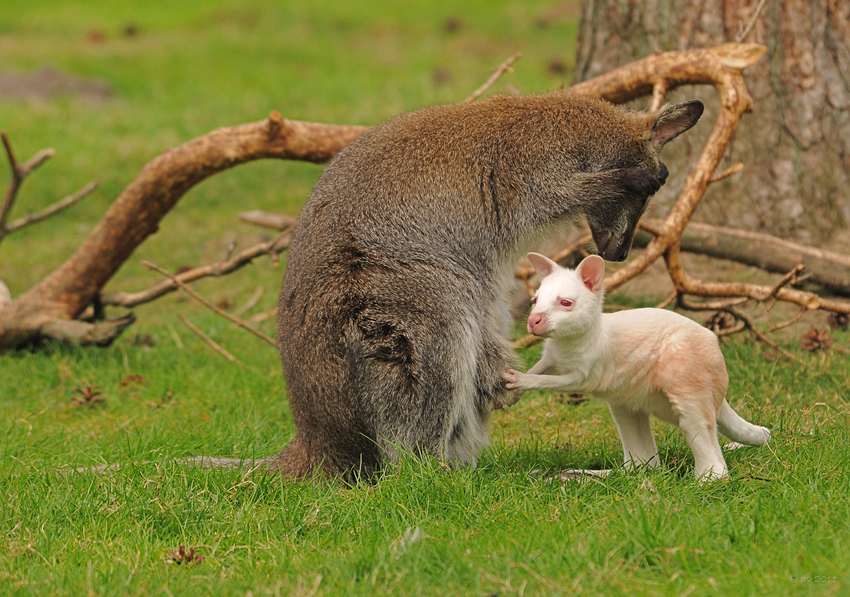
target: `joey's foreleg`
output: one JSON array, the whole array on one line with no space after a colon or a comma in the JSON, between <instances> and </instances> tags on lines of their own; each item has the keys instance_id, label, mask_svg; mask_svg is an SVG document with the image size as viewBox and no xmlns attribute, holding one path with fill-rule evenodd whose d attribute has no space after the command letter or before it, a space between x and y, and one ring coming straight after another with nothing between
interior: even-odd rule
<instances>
[{"instance_id":1,"label":"joey's foreleg","mask_svg":"<svg viewBox=\"0 0 850 597\"><path fill-rule=\"evenodd\" d=\"M502 377L505 382L508 389L516 389L524 391L531 390L551 390L565 392L579 392L583 391L582 384L584 377L581 373L573 373L558 375L545 375L533 373L534 368L528 373L524 373L518 372L512 369L502 374Z\"/></svg>"},{"instance_id":2,"label":"joey's foreleg","mask_svg":"<svg viewBox=\"0 0 850 597\"><path fill-rule=\"evenodd\" d=\"M513 387L507 382L504 387L508 389L507 399L503 400L503 404L496 406L496 408L502 408L506 406L511 406L520 400L525 390L524 388L517 387ZM543 357L527 372L530 374L544 374L557 372L553 364L544 353ZM508 381L505 377L506 373L502 373L501 377L504 381ZM516 372L512 369L508 371Z\"/></svg>"}]
</instances>

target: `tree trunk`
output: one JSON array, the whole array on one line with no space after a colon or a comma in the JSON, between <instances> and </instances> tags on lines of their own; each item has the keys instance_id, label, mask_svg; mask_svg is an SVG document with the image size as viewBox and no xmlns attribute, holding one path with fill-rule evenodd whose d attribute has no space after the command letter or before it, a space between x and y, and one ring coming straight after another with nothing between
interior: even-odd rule
<instances>
[{"instance_id":1,"label":"tree trunk","mask_svg":"<svg viewBox=\"0 0 850 597\"><path fill-rule=\"evenodd\" d=\"M745 170L711 186L696 218L715 224L761 231L809 244L814 243L842 249L850 246L850 50L850 3L846 0L768 0L754 22L760 0L722 0L716 3L687 0L632 2L628 0L584 0L575 74L576 81L582 81L654 52L714 46L747 35L746 40L768 46L767 58L745 70L746 83L754 99L754 112L743 119L722 166L743 162ZM682 143L663 157L672 175L656 201L664 212L680 192L686 170L697 158L711 127L697 125ZM712 89L689 87L667 97L671 102L693 97L707 100ZM717 111L716 102L706 101L707 110ZM714 114L707 114L701 121L710 122ZM753 22L751 32L744 31Z\"/></svg>"}]
</instances>

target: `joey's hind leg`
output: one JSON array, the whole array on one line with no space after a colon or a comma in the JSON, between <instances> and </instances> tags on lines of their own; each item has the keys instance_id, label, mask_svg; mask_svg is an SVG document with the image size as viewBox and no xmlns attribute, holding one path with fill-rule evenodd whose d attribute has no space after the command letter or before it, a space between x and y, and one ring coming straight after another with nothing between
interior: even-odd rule
<instances>
[{"instance_id":1,"label":"joey's hind leg","mask_svg":"<svg viewBox=\"0 0 850 597\"><path fill-rule=\"evenodd\" d=\"M660 464L656 445L650 423L649 414L635 411L609 403L609 409L617 426L623 447L624 457L624 464L627 469L639 465L647 465L652 468L658 468Z\"/></svg>"},{"instance_id":2,"label":"joey's hind leg","mask_svg":"<svg viewBox=\"0 0 850 597\"><path fill-rule=\"evenodd\" d=\"M727 477L728 471L718 439L716 422L712 412L712 416L700 409L690 409L679 414L679 427L685 439L691 448L695 461L695 475L698 480L714 480Z\"/></svg>"}]
</instances>

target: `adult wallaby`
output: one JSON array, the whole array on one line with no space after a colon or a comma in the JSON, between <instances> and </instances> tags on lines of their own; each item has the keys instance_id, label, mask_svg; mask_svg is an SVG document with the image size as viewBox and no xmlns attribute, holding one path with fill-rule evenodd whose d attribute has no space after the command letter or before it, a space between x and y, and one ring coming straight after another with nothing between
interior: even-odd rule
<instances>
[{"instance_id":1,"label":"adult wallaby","mask_svg":"<svg viewBox=\"0 0 850 597\"><path fill-rule=\"evenodd\" d=\"M475 465L476 454L489 443L487 431L491 410L515 403L500 376L514 361L511 345L504 336L508 322L506 299L518 258L555 227L585 215L601 256L612 261L627 258L636 224L650 198L666 180L667 168L658 160L662 146L694 125L704 110L701 101L682 102L653 115L626 111L609 103L564 92L515 97L497 96L481 102L427 108L397 117L364 133L331 162L314 188L295 229L279 300L279 344L297 434L289 445L268 461L271 468L299 478L318 472L351 480L370 477L387 461L395 460L398 449L430 454L460 466Z\"/></svg>"},{"instance_id":2,"label":"adult wallaby","mask_svg":"<svg viewBox=\"0 0 850 597\"><path fill-rule=\"evenodd\" d=\"M653 308L635 309L603 314L605 261L593 254L584 259L575 270L565 269L543 255L530 252L529 257L541 280L528 321L528 332L547 338L540 361L525 374L510 370L503 374L507 387L516 390L546 389L568 392L590 393L607 403L618 428L623 446L625 467L643 463L655 469L660 465L649 416L653 415L679 428L690 446L695 458L695 475L699 480L726 478L728 471L717 436L718 431L733 441L762 446L770 440L770 431L764 427L753 425L736 414L726 400L728 377L724 359L715 334L693 321L675 312ZM584 471L592 475L610 471Z\"/></svg>"}]
</instances>

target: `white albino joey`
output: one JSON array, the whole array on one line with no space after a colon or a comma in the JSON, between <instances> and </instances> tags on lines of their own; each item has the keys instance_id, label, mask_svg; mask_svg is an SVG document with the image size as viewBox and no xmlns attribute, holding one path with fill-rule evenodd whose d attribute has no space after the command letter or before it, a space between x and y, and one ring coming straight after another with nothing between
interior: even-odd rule
<instances>
[{"instance_id":1,"label":"white albino joey","mask_svg":"<svg viewBox=\"0 0 850 597\"><path fill-rule=\"evenodd\" d=\"M715 334L686 317L663 309L635 309L606 314L602 312L604 289L604 260L594 255L583 260L575 270L565 269L543 255L530 252L529 257L541 280L528 321L529 333L547 338L540 361L526 373L510 370L502 375L509 390L545 389L575 393L589 393L608 404L622 440L626 468L642 463L653 468L661 466L648 416L653 415L679 428L694 453L696 477L702 480L725 478L728 471L717 437L718 432L736 442L759 446L769 441L770 433L766 428L750 424L734 412L725 399L728 381L724 359ZM598 475L610 471L583 471Z\"/></svg>"}]
</instances>

